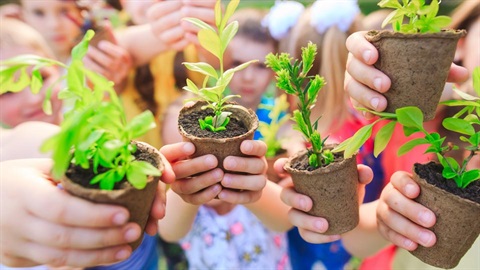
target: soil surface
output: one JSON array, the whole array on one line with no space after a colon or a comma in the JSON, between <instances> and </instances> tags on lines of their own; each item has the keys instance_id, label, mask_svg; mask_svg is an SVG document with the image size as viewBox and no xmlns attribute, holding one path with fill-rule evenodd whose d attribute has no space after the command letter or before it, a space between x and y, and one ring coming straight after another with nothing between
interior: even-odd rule
<instances>
[{"instance_id":1,"label":"soil surface","mask_svg":"<svg viewBox=\"0 0 480 270\"><path fill-rule=\"evenodd\" d=\"M89 169L85 169L79 166L70 165L66 173L66 176L76 183L86 188L99 189L99 184L91 185L90 181L96 175L93 171L93 167L92 162ZM151 155L151 154L147 152L137 151L134 155L136 160L147 161L155 167L159 166L158 165L155 159ZM130 185L125 177L124 179L119 182L115 184L113 189L116 190L122 189L126 185ZM98 173L104 173L107 169L99 165Z\"/></svg>"},{"instance_id":2,"label":"soil surface","mask_svg":"<svg viewBox=\"0 0 480 270\"><path fill-rule=\"evenodd\" d=\"M294 169L300 170L313 171L317 169L319 168L317 168L311 167L309 164L308 155L303 155L302 157L298 158L295 162L291 164L291 167ZM339 161L343 160L343 152L339 152L341 153L333 153L334 155L334 161L332 162L341 162Z\"/></svg>"},{"instance_id":3,"label":"soil surface","mask_svg":"<svg viewBox=\"0 0 480 270\"><path fill-rule=\"evenodd\" d=\"M248 128L240 121L234 117L230 117L230 122L226 125L227 130L216 132L212 132L208 130L201 130L198 119L202 119L209 115L213 115L213 110L209 109L199 111L188 114L181 114L178 121L186 133L202 138L230 138L242 135L248 132Z\"/></svg>"},{"instance_id":4,"label":"soil surface","mask_svg":"<svg viewBox=\"0 0 480 270\"><path fill-rule=\"evenodd\" d=\"M442 171L443 167L439 164L434 162L430 162L426 164L415 164L414 168L416 173L422 178L427 180L427 182L435 186L458 196L475 202L480 204L480 180L474 181L464 189L458 187L453 179L451 180L445 179L442 175Z\"/></svg>"}]
</instances>

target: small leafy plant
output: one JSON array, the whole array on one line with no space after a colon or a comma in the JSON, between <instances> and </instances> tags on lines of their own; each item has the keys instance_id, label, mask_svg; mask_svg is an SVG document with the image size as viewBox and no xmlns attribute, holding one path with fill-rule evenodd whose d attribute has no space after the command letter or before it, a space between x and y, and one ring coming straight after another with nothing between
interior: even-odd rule
<instances>
[{"instance_id":1,"label":"small leafy plant","mask_svg":"<svg viewBox=\"0 0 480 270\"><path fill-rule=\"evenodd\" d=\"M243 69L256 60L253 60L224 71L224 54L231 40L238 31L238 21L228 22L238 5L240 0L234 0L230 1L226 9L225 14L222 15L221 1L217 0L215 8L215 23L217 29L196 18L186 18L185 20L199 27L198 38L201 46L216 57L219 61L219 71L209 64L204 62L192 63L183 63L188 69L203 74L205 78L200 89L188 78L186 87L182 88L198 96L192 100L198 100L208 102L202 109L210 108L214 111L214 116L208 116L204 119L199 119L200 128L216 132L225 130L230 118L231 112L224 111L233 105L227 101L240 96L234 95L224 96L224 92L233 77L234 73Z\"/></svg>"},{"instance_id":2,"label":"small leafy plant","mask_svg":"<svg viewBox=\"0 0 480 270\"><path fill-rule=\"evenodd\" d=\"M325 148L325 142L328 137L323 139L317 129L319 118L312 124L310 118L311 109L315 106L318 94L321 89L325 84L324 78L317 75L309 77L308 73L312 67L317 51L317 46L310 42L306 47L302 48L301 61L297 60L292 63L292 59L288 53L274 54L271 53L266 56L266 65L272 69L276 73L277 87L283 90L288 94L297 96L299 99L298 109L294 111L292 120L296 123L294 129L299 130L305 137L311 146L308 150L309 165L314 168L328 165L334 160L334 156L332 152Z\"/></svg>"},{"instance_id":3,"label":"small leafy plant","mask_svg":"<svg viewBox=\"0 0 480 270\"><path fill-rule=\"evenodd\" d=\"M96 175L89 181L91 185L99 184L100 189L112 190L116 184L125 178L137 189L143 189L147 181L147 175L160 176L160 171L148 162L136 160L134 156L137 147L130 140L142 135L155 126L152 113L147 111L139 115L127 123L123 107L113 88L113 83L84 67L82 60L87 51L89 42L95 34L90 29L79 44L72 49L72 62L67 66L57 61L32 55L22 55L2 62L0 71L2 83L2 93L9 91L18 92L29 86L34 93L39 91L43 85L39 70L46 66L57 66L67 69L66 75L62 79L66 79L67 85L59 94L59 99L73 99L75 103L73 109L66 113L59 132L44 143L41 150L46 152L51 151L54 162L52 173L55 179L60 179L71 165L80 166L85 169L91 168ZM92 90L85 83L87 79L94 85ZM30 77L27 69L33 66ZM19 78L15 79L16 72L20 72Z\"/></svg>"},{"instance_id":4,"label":"small leafy plant","mask_svg":"<svg viewBox=\"0 0 480 270\"><path fill-rule=\"evenodd\" d=\"M384 28L387 24L391 24L394 31L404 33L433 33L440 32L442 28L447 26L451 23L451 18L447 16L437 16L439 9L439 3L442 1L434 0L431 1L430 5L426 5L425 0L383 0L378 3L378 5L383 8L391 8L395 9L385 19L382 24ZM404 23L405 16L408 21Z\"/></svg>"},{"instance_id":5,"label":"small leafy plant","mask_svg":"<svg viewBox=\"0 0 480 270\"><path fill-rule=\"evenodd\" d=\"M408 136L419 132L424 134L423 138L412 139L400 147L398 151L399 156L406 154L415 147L419 145L429 145L425 153L435 153L440 163L443 167L442 176L446 179L451 179L455 181L458 187L463 188L467 187L473 181L480 179L480 169L467 170L467 165L472 158L480 153L480 132L478 128L480 125L480 98L465 93L455 89L462 100L448 100L441 103L448 106L459 106L463 107L459 112L452 117L443 119L442 125L448 130L458 133L460 140L466 143L464 149L470 154L459 163L453 158L447 156L448 151L459 149L459 147L449 142L445 142L446 137L441 137L438 133L426 131L423 125L423 113L416 107L406 107L397 109L395 114L370 112L375 113L381 117L369 125L365 126L350 138L346 140L335 148L332 152L337 152L344 151L345 157L351 156L353 152L360 148L371 135L372 131L374 125L381 121L386 120L390 122L381 128L375 137L374 154L376 156L382 152L388 143L393 133L394 127L396 122L400 123L403 127L405 135ZM480 96L480 66L474 70L473 77L474 89L478 96Z\"/></svg>"},{"instance_id":6,"label":"small leafy plant","mask_svg":"<svg viewBox=\"0 0 480 270\"><path fill-rule=\"evenodd\" d=\"M282 148L280 141L277 138L277 134L279 133L279 129L289 120L290 114L286 113L289 107L289 104L287 100L287 96L284 94L276 98L273 105L268 105L260 104L258 108L264 108L270 110L269 117L272 122L268 123L260 121L258 130L262 136L262 141L264 141L267 146L267 151L265 156L272 158L276 156Z\"/></svg>"}]
</instances>

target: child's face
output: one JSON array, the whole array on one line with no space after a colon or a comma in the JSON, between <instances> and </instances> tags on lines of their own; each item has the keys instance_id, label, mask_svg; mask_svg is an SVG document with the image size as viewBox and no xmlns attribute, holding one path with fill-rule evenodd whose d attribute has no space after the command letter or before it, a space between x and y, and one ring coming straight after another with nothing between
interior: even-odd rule
<instances>
[{"instance_id":1,"label":"child's face","mask_svg":"<svg viewBox=\"0 0 480 270\"><path fill-rule=\"evenodd\" d=\"M43 111L42 106L45 95L46 89L54 83L59 77L59 70L53 67L40 69L44 82L44 86L38 94L32 94L29 87L18 93L6 93L0 95L0 123L4 124L10 127L14 127L24 122L31 121L41 121L59 125L60 119L61 102L57 99L58 87L54 87L51 94L52 114L47 116ZM35 54L37 52L23 48L17 48L2 52L2 57L9 58L21 54Z\"/></svg>"},{"instance_id":2,"label":"child's face","mask_svg":"<svg viewBox=\"0 0 480 270\"><path fill-rule=\"evenodd\" d=\"M81 23L83 22L80 13L80 11L73 1L69 0L44 0L40 1L24 0L22 3L22 16L25 22L40 32L57 56L69 55L70 51L77 42L82 30L79 27L74 21Z\"/></svg>"},{"instance_id":3,"label":"child's face","mask_svg":"<svg viewBox=\"0 0 480 270\"><path fill-rule=\"evenodd\" d=\"M231 58L232 67L237 66L245 62L256 59L258 60L258 62L251 64L245 69L235 73L232 80L231 79L230 87L232 94L236 94L241 96L239 103L254 110L255 110L268 86L274 77L273 71L264 65L265 56L274 51L274 45L270 43L261 43L252 41L240 36L232 39L229 47Z\"/></svg>"}]
</instances>

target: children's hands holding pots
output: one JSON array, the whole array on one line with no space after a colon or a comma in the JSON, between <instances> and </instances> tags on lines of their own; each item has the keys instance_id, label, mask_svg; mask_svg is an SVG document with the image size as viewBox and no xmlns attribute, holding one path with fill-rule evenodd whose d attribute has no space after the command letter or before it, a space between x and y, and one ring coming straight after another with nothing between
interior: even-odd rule
<instances>
[{"instance_id":1,"label":"children's hands holding pots","mask_svg":"<svg viewBox=\"0 0 480 270\"><path fill-rule=\"evenodd\" d=\"M225 173L217 167L219 161L212 155L205 155L191 159L187 158L195 152L194 145L186 142L167 145L159 149L171 164L177 180L171 184L172 190L180 196L185 202L196 205L204 204L216 198L230 203L239 204L243 204L255 202L260 198L263 188L266 184L265 174L267 166L264 156L266 152L266 145L260 141L245 140L241 145L241 151L249 157L239 157L229 156L224 161L224 168L239 174Z\"/></svg>"},{"instance_id":2,"label":"children's hands holding pots","mask_svg":"<svg viewBox=\"0 0 480 270\"><path fill-rule=\"evenodd\" d=\"M383 190L377 208L377 219L378 229L382 236L396 245L410 251L415 250L419 244L426 247L430 247L434 245L436 241L435 233L425 228L432 227L436 220L435 214L427 208L413 201L420 193L420 187L416 184L411 175L405 172L400 171L393 174L390 181Z\"/></svg>"},{"instance_id":3,"label":"children's hands holding pots","mask_svg":"<svg viewBox=\"0 0 480 270\"><path fill-rule=\"evenodd\" d=\"M293 208L289 211L288 218L292 224L297 227L302 238L306 241L312 243L325 243L334 241L340 239L340 235L324 235L328 228L328 221L321 217L316 217L308 214L307 212L311 210L313 205L311 198L295 191L291 178L284 169L284 166L287 161L286 157L276 161L274 165L276 171L280 176L285 178L282 181L283 189L281 193L281 198L283 202ZM368 167L363 165L358 165L359 179L359 205L362 201L365 193L365 185L369 183L373 178L372 170Z\"/></svg>"},{"instance_id":4,"label":"children's hands holding pots","mask_svg":"<svg viewBox=\"0 0 480 270\"><path fill-rule=\"evenodd\" d=\"M131 247L127 244L142 237L139 225L129 221L129 210L119 206L93 203L71 195L58 187L49 176L52 166L52 159L21 159L0 162L1 181L0 196L0 211L2 215L0 222L0 263L14 267L26 267L47 264L54 267L60 266L85 267L117 262L128 258L132 252ZM147 225L146 232L153 235L157 232L157 221L165 215L165 183L174 182L174 174L168 162L164 161L165 167L162 177L164 183L160 183Z\"/></svg>"},{"instance_id":5,"label":"children's hands holding pots","mask_svg":"<svg viewBox=\"0 0 480 270\"><path fill-rule=\"evenodd\" d=\"M0 262L5 265L15 267L24 267L47 264L54 266L70 266L83 267L111 263L126 259L131 253L131 247L127 244L141 237L141 230L137 223L128 223L129 214L126 208L112 205L95 204L83 199L72 196L57 187L55 183L48 178L53 163L50 159L30 159L6 161L0 163L1 181L0 195L1 201L0 205L2 216L0 220Z\"/></svg>"},{"instance_id":6,"label":"children's hands holding pots","mask_svg":"<svg viewBox=\"0 0 480 270\"><path fill-rule=\"evenodd\" d=\"M377 49L371 43L366 40L364 36L367 33L363 31L351 34L345 43L349 52L347 63L347 70L345 76L345 81L344 85L345 89L350 95L352 102L355 107L363 107L378 111L383 111L387 105L387 101L381 93L385 93L390 88L391 82L388 76L376 69L373 65L380 58ZM465 81L469 76L468 72L465 68L452 64L448 79L449 82L458 83ZM365 113L366 118L372 118L373 114Z\"/></svg>"}]
</instances>

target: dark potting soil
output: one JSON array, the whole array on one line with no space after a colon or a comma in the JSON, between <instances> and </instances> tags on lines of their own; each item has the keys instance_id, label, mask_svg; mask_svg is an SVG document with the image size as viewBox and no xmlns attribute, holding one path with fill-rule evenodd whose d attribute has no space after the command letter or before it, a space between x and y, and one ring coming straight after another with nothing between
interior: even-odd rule
<instances>
[{"instance_id":1,"label":"dark potting soil","mask_svg":"<svg viewBox=\"0 0 480 270\"><path fill-rule=\"evenodd\" d=\"M209 115L213 116L213 110L209 109L204 109L206 110L197 111L187 114L181 114L178 121L186 133L202 138L230 138L242 135L248 132L248 128L240 121L230 116L230 122L226 125L226 130L217 132L212 132L208 130L202 130L199 123L198 119L202 119Z\"/></svg>"},{"instance_id":2,"label":"dark potting soil","mask_svg":"<svg viewBox=\"0 0 480 270\"><path fill-rule=\"evenodd\" d=\"M315 170L319 168L317 168L311 167L309 164L308 155L302 155L302 156L296 159L291 165L292 168L295 169L302 171L313 171ZM333 153L334 155L334 161L332 162L341 162L339 161L343 160L343 152L339 153Z\"/></svg>"},{"instance_id":3,"label":"dark potting soil","mask_svg":"<svg viewBox=\"0 0 480 270\"><path fill-rule=\"evenodd\" d=\"M67 170L66 175L69 178L74 182L86 188L99 189L99 184L90 185L90 180L92 179L97 175L93 171L92 161L89 169L85 169L79 166L74 166L72 163ZM158 167L158 163L152 156L149 152L143 151L137 151L134 155L136 160L146 161L153 165L154 167ZM116 190L122 189L126 185L130 185L126 178L125 178L115 184L113 189ZM98 172L99 174L107 171L107 169L99 165Z\"/></svg>"},{"instance_id":4,"label":"dark potting soil","mask_svg":"<svg viewBox=\"0 0 480 270\"><path fill-rule=\"evenodd\" d=\"M415 172L422 178L427 180L427 182L435 186L458 196L475 202L480 203L480 181L474 181L465 188L459 188L453 179L445 179L442 175L442 171L443 167L439 164L434 162L430 162L426 164L418 164L418 163L414 165Z\"/></svg>"}]
</instances>

